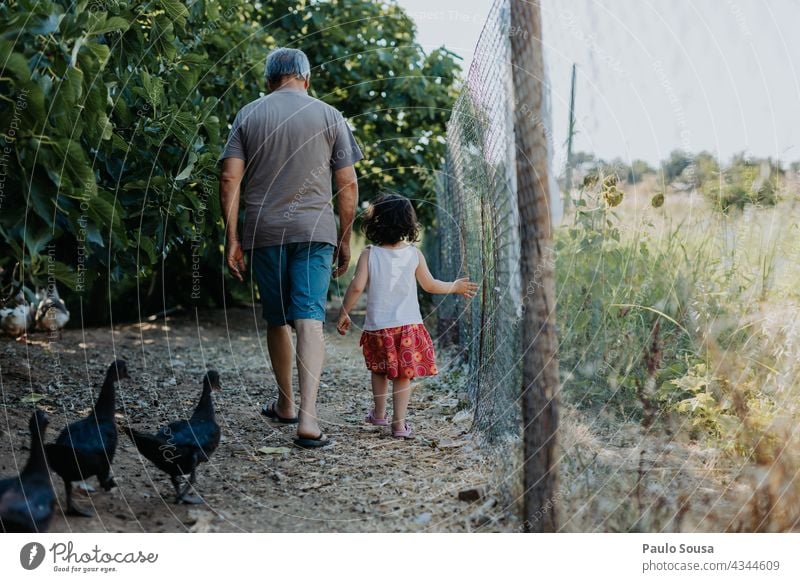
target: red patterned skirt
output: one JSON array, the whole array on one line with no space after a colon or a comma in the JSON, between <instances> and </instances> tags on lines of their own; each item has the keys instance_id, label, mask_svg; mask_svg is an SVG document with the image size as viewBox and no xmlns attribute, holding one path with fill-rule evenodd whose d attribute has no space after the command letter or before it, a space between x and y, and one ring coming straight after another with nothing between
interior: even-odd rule
<instances>
[{"instance_id":1,"label":"red patterned skirt","mask_svg":"<svg viewBox=\"0 0 800 582\"><path fill-rule=\"evenodd\" d=\"M431 376L439 373L435 363L435 355L433 342L428 332L423 324L413 324L378 330L363 331L359 344L362 346L367 368L378 374L386 374L389 379Z\"/></svg>"}]
</instances>

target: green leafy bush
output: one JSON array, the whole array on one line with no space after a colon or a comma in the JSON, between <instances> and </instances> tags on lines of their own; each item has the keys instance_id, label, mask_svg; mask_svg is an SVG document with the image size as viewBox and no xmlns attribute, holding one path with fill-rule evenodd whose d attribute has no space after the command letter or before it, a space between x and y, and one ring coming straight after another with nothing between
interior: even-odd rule
<instances>
[{"instance_id":1,"label":"green leafy bush","mask_svg":"<svg viewBox=\"0 0 800 582\"><path fill-rule=\"evenodd\" d=\"M100 0L60 1L11 0L0 5L0 96L0 152L4 176L0 217L0 266L7 271L20 260L29 283L40 284L53 277L74 290L71 303L83 297L99 320L109 317L105 305L113 305L117 318L136 318L140 312L180 303L206 304L222 301L224 280L217 188L218 156L228 134L228 124L241 106L264 93L263 69L266 52L278 45L299 46L307 52L312 63L312 93L339 108L349 117L367 158L361 165L361 193L368 200L385 186L426 200L429 168L438 168L442 161L444 128L456 91L457 62L442 48L426 54L414 41L414 24L397 5L357 0L323 2L287 1L252 3L241 0L153 1Z\"/></svg>"},{"instance_id":2,"label":"green leafy bush","mask_svg":"<svg viewBox=\"0 0 800 582\"><path fill-rule=\"evenodd\" d=\"M748 159L743 156L736 156L722 174L718 180L710 180L703 184L702 191L714 204L719 209L726 212L732 208L743 209L745 205L749 204L761 206L773 206L778 202L782 182L783 172L779 165L771 160L760 160Z\"/></svg>"}]
</instances>

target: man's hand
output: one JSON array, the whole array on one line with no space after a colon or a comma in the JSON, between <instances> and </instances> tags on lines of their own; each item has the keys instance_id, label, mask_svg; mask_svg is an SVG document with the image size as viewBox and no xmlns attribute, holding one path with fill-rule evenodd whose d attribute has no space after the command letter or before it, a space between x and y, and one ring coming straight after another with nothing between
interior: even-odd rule
<instances>
[{"instance_id":1,"label":"man's hand","mask_svg":"<svg viewBox=\"0 0 800 582\"><path fill-rule=\"evenodd\" d=\"M351 324L351 320L348 314L344 310L340 310L337 325L337 330L340 335L345 335L349 329Z\"/></svg>"},{"instance_id":2,"label":"man's hand","mask_svg":"<svg viewBox=\"0 0 800 582\"><path fill-rule=\"evenodd\" d=\"M241 282L244 282L243 274L245 270L244 253L238 240L228 241L228 246L226 258L228 267L232 275Z\"/></svg>"},{"instance_id":3,"label":"man's hand","mask_svg":"<svg viewBox=\"0 0 800 582\"><path fill-rule=\"evenodd\" d=\"M333 267L334 265L333 277L338 278L346 272L349 266L351 255L349 243L344 243L340 242L334 253L334 260Z\"/></svg>"}]
</instances>

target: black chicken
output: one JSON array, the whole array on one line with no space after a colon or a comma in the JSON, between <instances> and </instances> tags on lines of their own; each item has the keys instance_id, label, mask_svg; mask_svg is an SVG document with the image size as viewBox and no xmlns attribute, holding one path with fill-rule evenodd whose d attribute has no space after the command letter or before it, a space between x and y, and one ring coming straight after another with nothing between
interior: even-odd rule
<instances>
[{"instance_id":1,"label":"black chicken","mask_svg":"<svg viewBox=\"0 0 800 582\"><path fill-rule=\"evenodd\" d=\"M196 408L190 419L177 421L161 428L157 434L151 435L134 430L129 427L122 428L129 436L140 453L157 467L169 475L176 493L175 503L195 504L204 502L199 496L187 494L196 480L196 470L199 463L208 461L220 442L221 431L216 421L212 390L220 390L219 374L211 369L204 377L202 395ZM188 482L182 485L179 477L189 475Z\"/></svg>"},{"instance_id":2,"label":"black chicken","mask_svg":"<svg viewBox=\"0 0 800 582\"><path fill-rule=\"evenodd\" d=\"M72 496L72 482L84 480L96 475L101 486L107 491L116 485L110 474L111 465L116 450L118 438L115 420L115 384L122 379L129 378L126 361L118 360L111 364L93 410L86 418L68 425L59 435L55 443L49 444L45 447L50 467L63 479L67 498L67 513L71 515L91 517L93 512L76 508Z\"/></svg>"},{"instance_id":3,"label":"black chicken","mask_svg":"<svg viewBox=\"0 0 800 582\"><path fill-rule=\"evenodd\" d=\"M29 425L31 434L31 447L29 459L19 476L0 481L0 531L8 533L30 533L47 531L54 512L56 497L53 490L43 446L43 437L49 422L46 412L38 410L32 415Z\"/></svg>"}]
</instances>

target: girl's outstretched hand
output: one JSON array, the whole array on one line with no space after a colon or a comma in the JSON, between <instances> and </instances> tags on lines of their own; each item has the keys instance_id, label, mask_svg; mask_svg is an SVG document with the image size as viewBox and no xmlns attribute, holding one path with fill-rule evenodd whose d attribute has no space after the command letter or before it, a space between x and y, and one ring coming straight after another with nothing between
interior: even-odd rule
<instances>
[{"instance_id":1,"label":"girl's outstretched hand","mask_svg":"<svg viewBox=\"0 0 800 582\"><path fill-rule=\"evenodd\" d=\"M345 335L349 329L351 324L351 320L349 316L345 311L341 310L339 316L337 326L337 330L340 335Z\"/></svg>"},{"instance_id":2,"label":"girl's outstretched hand","mask_svg":"<svg viewBox=\"0 0 800 582\"><path fill-rule=\"evenodd\" d=\"M478 283L470 282L468 277L456 279L453 285L453 293L459 294L463 295L466 299L471 299L476 295L478 288Z\"/></svg>"}]
</instances>

